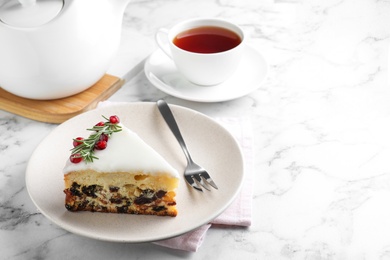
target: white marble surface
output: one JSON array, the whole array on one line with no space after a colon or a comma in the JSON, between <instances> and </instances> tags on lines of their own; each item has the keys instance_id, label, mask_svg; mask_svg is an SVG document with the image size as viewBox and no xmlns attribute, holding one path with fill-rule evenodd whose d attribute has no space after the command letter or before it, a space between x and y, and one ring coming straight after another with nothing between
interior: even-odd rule
<instances>
[{"instance_id":1,"label":"white marble surface","mask_svg":"<svg viewBox=\"0 0 390 260\"><path fill-rule=\"evenodd\" d=\"M233 228L212 228L198 252L190 253L163 248L152 244L130 244L110 243L88 239L67 232L53 224L36 210L27 193L25 185L25 171L30 155L38 144L57 125L38 123L0 110L0 259L249 259L390 259L390 91L388 79L388 54L390 31L390 0L331 0L327 1L263 0L168 0L138 0L129 4L124 17L122 45L115 62L109 72L123 77L157 47L152 37L158 27L167 26L186 18L198 16L211 16L227 18L243 26L253 45L263 53L270 65L269 77L259 89L249 95L229 102L211 103L195 103L171 97L153 87L142 73L135 76L117 93L111 97L110 101L153 101L163 97L169 102L191 108L215 117L248 116L252 118L255 135L255 187L253 201L253 224L249 229Z\"/></svg>"}]
</instances>

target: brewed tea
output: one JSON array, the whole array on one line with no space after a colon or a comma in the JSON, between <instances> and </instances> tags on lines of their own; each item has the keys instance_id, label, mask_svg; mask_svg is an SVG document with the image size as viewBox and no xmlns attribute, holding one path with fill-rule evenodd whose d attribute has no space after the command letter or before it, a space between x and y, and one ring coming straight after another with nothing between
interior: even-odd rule
<instances>
[{"instance_id":1,"label":"brewed tea","mask_svg":"<svg viewBox=\"0 0 390 260\"><path fill-rule=\"evenodd\" d=\"M232 31L225 28L213 26L204 26L187 30L180 33L173 39L173 43L178 47L184 50L192 52L201 53L214 53L223 52L231 49L235 47L240 44L242 40L240 36L236 33Z\"/></svg>"}]
</instances>

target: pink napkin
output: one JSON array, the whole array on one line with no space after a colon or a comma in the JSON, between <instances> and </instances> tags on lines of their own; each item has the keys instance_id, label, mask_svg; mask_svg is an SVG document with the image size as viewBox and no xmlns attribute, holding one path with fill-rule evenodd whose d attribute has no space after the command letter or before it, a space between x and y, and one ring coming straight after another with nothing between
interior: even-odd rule
<instances>
[{"instance_id":1,"label":"pink napkin","mask_svg":"<svg viewBox=\"0 0 390 260\"><path fill-rule=\"evenodd\" d=\"M196 252L202 244L207 232L212 225L242 226L246 227L251 225L252 215L253 168L253 134L251 122L249 118L216 118L216 120L228 130L237 140L241 147L244 159L245 177L241 191L231 205L220 215L208 224L201 227L195 230L174 238L156 242L152 242L158 245L181 250L193 252Z\"/></svg>"},{"instance_id":2,"label":"pink napkin","mask_svg":"<svg viewBox=\"0 0 390 260\"><path fill-rule=\"evenodd\" d=\"M253 148L253 134L251 120L248 118L215 118L215 120L225 127L236 139L240 145L243 154L244 160L245 177L242 188L236 199L232 203L223 213L209 223L200 227L195 230L174 238L155 242L152 243L169 248L193 252L196 252L202 244L208 230L214 225L239 226L247 227L251 225L252 217L253 166L254 161ZM114 102L106 101L99 103L98 108L112 104Z\"/></svg>"}]
</instances>

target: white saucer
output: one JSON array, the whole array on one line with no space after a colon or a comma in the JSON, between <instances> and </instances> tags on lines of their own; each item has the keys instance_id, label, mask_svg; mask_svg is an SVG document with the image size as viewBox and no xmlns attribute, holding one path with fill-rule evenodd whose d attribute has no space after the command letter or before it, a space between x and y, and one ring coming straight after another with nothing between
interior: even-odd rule
<instances>
[{"instance_id":1,"label":"white saucer","mask_svg":"<svg viewBox=\"0 0 390 260\"><path fill-rule=\"evenodd\" d=\"M185 79L178 71L172 60L164 53L159 49L152 53L145 63L144 69L146 76L153 85L162 91L173 96L191 101L204 102L217 102L235 99L246 95L259 88L266 77L268 69L267 63L261 54L252 47L247 46L238 68L234 75L224 82L218 85L210 86L200 86L192 83Z\"/></svg>"}]
</instances>

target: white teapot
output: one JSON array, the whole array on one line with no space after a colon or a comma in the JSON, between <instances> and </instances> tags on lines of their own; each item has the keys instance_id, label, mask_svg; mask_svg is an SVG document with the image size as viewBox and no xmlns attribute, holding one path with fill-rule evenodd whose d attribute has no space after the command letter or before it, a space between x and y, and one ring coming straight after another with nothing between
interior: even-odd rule
<instances>
[{"instance_id":1,"label":"white teapot","mask_svg":"<svg viewBox=\"0 0 390 260\"><path fill-rule=\"evenodd\" d=\"M98 81L106 73L119 46L123 13L130 0L0 0L0 87L9 92L22 97L41 100L63 98L83 91Z\"/></svg>"}]
</instances>

